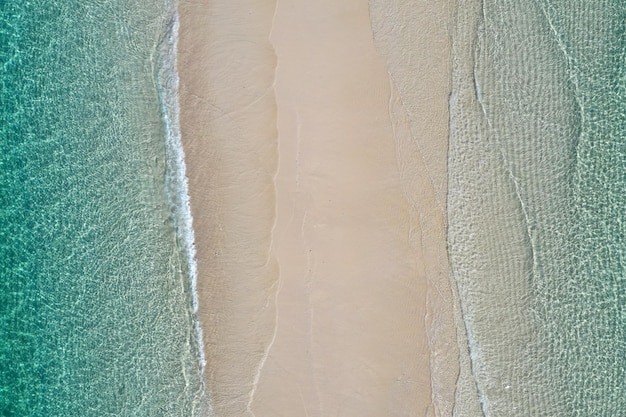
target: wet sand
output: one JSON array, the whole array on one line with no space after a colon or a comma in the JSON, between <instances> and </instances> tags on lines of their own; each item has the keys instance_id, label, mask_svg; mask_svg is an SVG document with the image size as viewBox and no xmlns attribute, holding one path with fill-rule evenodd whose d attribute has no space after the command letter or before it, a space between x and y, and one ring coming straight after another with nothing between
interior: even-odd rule
<instances>
[{"instance_id":1,"label":"wet sand","mask_svg":"<svg viewBox=\"0 0 626 417\"><path fill-rule=\"evenodd\" d=\"M411 71L396 62L380 34L372 31L386 27L369 13L377 8L362 0L329 1L180 1L181 125L186 154L198 258L199 317L203 328L207 366L205 376L215 416L414 416L450 415L459 363L445 249L445 217L448 77L446 30L440 31L427 41L417 49L424 61L436 56L436 63L423 66L417 85L401 75ZM431 7L446 18L447 4L423 5L424 14Z\"/></svg>"}]
</instances>

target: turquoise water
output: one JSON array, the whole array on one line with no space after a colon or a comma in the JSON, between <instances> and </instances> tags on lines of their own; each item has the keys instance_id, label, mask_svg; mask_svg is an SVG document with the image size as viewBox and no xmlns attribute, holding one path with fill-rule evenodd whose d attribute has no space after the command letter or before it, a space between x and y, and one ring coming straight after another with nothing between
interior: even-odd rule
<instances>
[{"instance_id":1,"label":"turquoise water","mask_svg":"<svg viewBox=\"0 0 626 417\"><path fill-rule=\"evenodd\" d=\"M0 415L5 416L187 416L200 414L203 406L202 358L198 348L193 293L194 268L187 203L176 130L175 76L171 74L175 24L172 5L159 0L84 1L8 0L0 4L0 310Z\"/></svg>"},{"instance_id":2,"label":"turquoise water","mask_svg":"<svg viewBox=\"0 0 626 417\"><path fill-rule=\"evenodd\" d=\"M456 415L521 416L626 416L626 2L553 0L497 1L459 1L454 42L453 93L451 99L449 222L450 256L469 340L473 374L459 384L475 390L456 405Z\"/></svg>"}]
</instances>

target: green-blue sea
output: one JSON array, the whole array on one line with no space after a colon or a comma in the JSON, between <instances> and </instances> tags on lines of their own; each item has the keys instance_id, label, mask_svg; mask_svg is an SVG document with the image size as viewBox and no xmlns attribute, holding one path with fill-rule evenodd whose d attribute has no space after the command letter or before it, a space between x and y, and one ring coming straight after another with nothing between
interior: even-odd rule
<instances>
[{"instance_id":1,"label":"green-blue sea","mask_svg":"<svg viewBox=\"0 0 626 417\"><path fill-rule=\"evenodd\" d=\"M626 417L626 2L619 0L469 0L457 2L453 52L453 89L450 102L449 201L448 209L450 258L468 339L471 371L461 376L455 415L577 417Z\"/></svg>"},{"instance_id":2,"label":"green-blue sea","mask_svg":"<svg viewBox=\"0 0 626 417\"><path fill-rule=\"evenodd\" d=\"M195 317L193 245L177 119L175 54L177 24L174 5L162 0L2 0L0 8L0 416L198 416L205 406L201 373L203 359L198 346L199 331Z\"/></svg>"}]
</instances>

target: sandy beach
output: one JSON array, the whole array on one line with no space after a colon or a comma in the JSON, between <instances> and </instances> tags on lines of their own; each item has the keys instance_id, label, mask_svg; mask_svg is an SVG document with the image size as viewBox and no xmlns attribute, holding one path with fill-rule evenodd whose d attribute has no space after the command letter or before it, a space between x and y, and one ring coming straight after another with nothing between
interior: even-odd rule
<instances>
[{"instance_id":1,"label":"sandy beach","mask_svg":"<svg viewBox=\"0 0 626 417\"><path fill-rule=\"evenodd\" d=\"M334 1L180 1L181 132L185 148L197 249L199 304L207 363L205 377L215 417L412 416L451 415L459 366L456 330L445 243L446 172L449 78L448 2L413 4L408 12L400 2ZM409 53L401 54L394 43L414 44ZM417 20L402 22L402 16L418 16Z\"/></svg>"}]
</instances>

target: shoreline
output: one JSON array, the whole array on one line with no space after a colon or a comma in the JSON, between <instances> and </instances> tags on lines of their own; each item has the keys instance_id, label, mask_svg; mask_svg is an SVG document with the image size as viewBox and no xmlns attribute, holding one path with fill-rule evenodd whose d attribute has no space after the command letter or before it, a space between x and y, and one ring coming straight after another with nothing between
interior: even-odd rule
<instances>
[{"instance_id":1,"label":"shoreline","mask_svg":"<svg viewBox=\"0 0 626 417\"><path fill-rule=\"evenodd\" d=\"M169 25L159 52L161 64L157 76L157 82L166 134L166 165L165 192L172 214L177 238L183 246L182 252L186 260L192 304L192 318L194 326L195 338L198 343L203 339L202 329L197 318L198 309L197 272L195 237L190 202L189 186L180 126L180 106L178 95L180 80L177 68L178 64L178 46L179 18L177 10L173 10L173 20ZM206 364L203 349L198 345L198 357L201 375Z\"/></svg>"},{"instance_id":2,"label":"shoreline","mask_svg":"<svg viewBox=\"0 0 626 417\"><path fill-rule=\"evenodd\" d=\"M452 90L452 35L456 12L456 2L444 0L434 2L418 1L408 5L402 0L370 0L370 17L375 45L384 62L391 81L391 92L389 112L394 129L394 135L403 193L411 209L411 227L419 231L411 242L423 260L423 277L427 281L426 314L426 331L429 345L432 388L432 405L435 415L451 415L458 404L458 376L469 370L464 358L467 344L456 288L448 258L447 237L449 108L449 96Z\"/></svg>"},{"instance_id":3,"label":"shoreline","mask_svg":"<svg viewBox=\"0 0 626 417\"><path fill-rule=\"evenodd\" d=\"M448 92L440 83L414 98L394 66L393 55L382 55L380 38L375 46L370 5L366 1L354 0L342 4L297 2L265 5L234 2L181 3L179 53L181 124L197 250L199 319L204 334L205 378L213 410L219 417L266 415L385 415L396 411L450 416L454 400L455 365L442 369L458 352L445 254L445 183L448 118L436 105L425 129L433 135L428 142L412 134L420 125L413 110L429 98L447 103ZM405 154L420 150L425 166Z\"/></svg>"}]
</instances>

